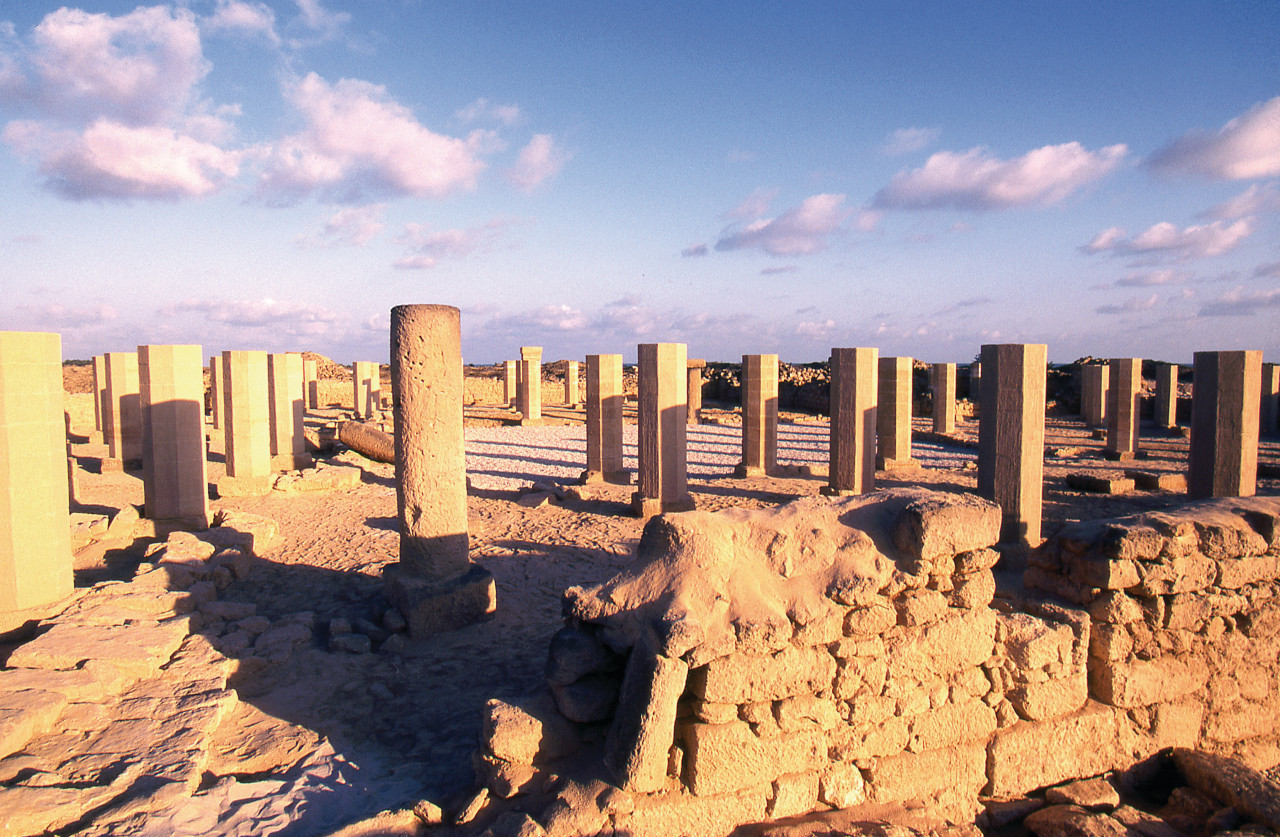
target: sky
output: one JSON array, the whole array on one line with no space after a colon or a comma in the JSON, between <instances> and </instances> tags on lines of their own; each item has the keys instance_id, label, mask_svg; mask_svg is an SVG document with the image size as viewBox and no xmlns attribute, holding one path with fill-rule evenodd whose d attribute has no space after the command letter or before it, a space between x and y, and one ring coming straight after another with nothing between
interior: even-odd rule
<instances>
[{"instance_id":1,"label":"sky","mask_svg":"<svg viewBox=\"0 0 1280 837\"><path fill-rule=\"evenodd\" d=\"M480 0L188 0L150 5L0 0L0 330L59 331L66 359L165 343L201 343L210 355L229 348L319 352L339 362L389 359L389 309L403 303L451 304L461 309L464 361L483 365L518 356L519 345L543 345L545 360L618 352L630 363L640 342L687 342L689 356L728 361L747 353L778 353L788 363L826 360L832 347L869 346L931 362L969 362L984 343L1047 342L1053 363L1084 357L1142 357L1188 364L1196 350L1261 349L1267 362L1280 362L1280 3L1270 0L1191 2L665 2L491 2Z\"/></svg>"}]
</instances>

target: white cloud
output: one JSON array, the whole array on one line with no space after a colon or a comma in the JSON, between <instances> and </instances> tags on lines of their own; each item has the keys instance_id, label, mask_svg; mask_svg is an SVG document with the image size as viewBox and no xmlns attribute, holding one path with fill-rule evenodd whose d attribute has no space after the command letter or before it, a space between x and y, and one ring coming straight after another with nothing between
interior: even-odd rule
<instances>
[{"instance_id":1,"label":"white cloud","mask_svg":"<svg viewBox=\"0 0 1280 837\"><path fill-rule=\"evenodd\" d=\"M344 12L332 12L324 8L319 0L295 0L299 10L298 20L304 27L315 32L321 40L326 40L336 36L339 32L351 19L351 15Z\"/></svg>"},{"instance_id":2,"label":"white cloud","mask_svg":"<svg viewBox=\"0 0 1280 837\"><path fill-rule=\"evenodd\" d=\"M201 321L221 324L235 329L255 333L262 331L300 336L329 335L345 316L321 306L304 303L282 302L268 298L257 300L230 300L189 298L178 303L163 307L158 312L163 318L195 313Z\"/></svg>"},{"instance_id":3,"label":"white cloud","mask_svg":"<svg viewBox=\"0 0 1280 837\"><path fill-rule=\"evenodd\" d=\"M883 152L888 155L895 156L917 151L933 143L940 134L940 130L933 128L912 128L896 129L886 140L883 146Z\"/></svg>"},{"instance_id":4,"label":"white cloud","mask_svg":"<svg viewBox=\"0 0 1280 837\"><path fill-rule=\"evenodd\" d=\"M1223 221L1180 228L1169 222L1159 222L1131 239L1127 238L1124 229L1113 227L1101 232L1088 244L1081 248L1084 252L1092 254L1108 251L1119 254L1138 254L1167 255L1179 258L1197 258L1221 255L1235 248L1255 230L1255 218L1241 218L1230 225Z\"/></svg>"},{"instance_id":5,"label":"white cloud","mask_svg":"<svg viewBox=\"0 0 1280 837\"><path fill-rule=\"evenodd\" d=\"M1062 200L1078 189L1103 177L1120 165L1127 154L1127 147L1121 143L1092 152L1075 142L1037 148L1016 159L1001 160L980 147L964 153L944 151L931 155L923 167L898 173L873 199L872 207L882 209L929 209L948 208L979 211L1026 206L1046 206Z\"/></svg>"},{"instance_id":6,"label":"white cloud","mask_svg":"<svg viewBox=\"0 0 1280 837\"><path fill-rule=\"evenodd\" d=\"M521 151L515 164L507 172L507 177L515 186L525 191L531 191L548 179L557 175L570 155L557 146L552 137L547 134L536 134Z\"/></svg>"},{"instance_id":7,"label":"white cloud","mask_svg":"<svg viewBox=\"0 0 1280 837\"><path fill-rule=\"evenodd\" d=\"M460 259L476 252L490 249L504 233L505 229L513 224L513 220L498 218L476 227L432 231L428 225L415 223L407 224L403 232L394 239L394 243L407 247L409 252L392 264L398 269L429 269L435 267L441 259L451 258Z\"/></svg>"},{"instance_id":8,"label":"white cloud","mask_svg":"<svg viewBox=\"0 0 1280 837\"><path fill-rule=\"evenodd\" d=\"M1205 317L1236 316L1251 316L1265 309L1280 308L1280 288L1266 290L1246 292L1243 287L1238 286L1214 300L1208 302L1198 311L1198 316Z\"/></svg>"},{"instance_id":9,"label":"white cloud","mask_svg":"<svg viewBox=\"0 0 1280 837\"><path fill-rule=\"evenodd\" d=\"M1117 287L1140 287L1163 286L1181 284L1189 280L1190 274L1169 269L1134 272L1121 278L1114 283Z\"/></svg>"},{"instance_id":10,"label":"white cloud","mask_svg":"<svg viewBox=\"0 0 1280 837\"><path fill-rule=\"evenodd\" d=\"M1230 220L1251 215L1273 212L1280 212L1280 190L1274 182L1263 184L1254 184L1238 195L1213 207L1201 214L1204 217Z\"/></svg>"},{"instance_id":11,"label":"white cloud","mask_svg":"<svg viewBox=\"0 0 1280 837\"><path fill-rule=\"evenodd\" d=\"M688 247L681 251L681 255L686 258L695 257L703 257L709 254L709 249L705 242Z\"/></svg>"},{"instance_id":12,"label":"white cloud","mask_svg":"<svg viewBox=\"0 0 1280 837\"><path fill-rule=\"evenodd\" d=\"M278 45L280 40L275 30L275 14L268 6L259 2L244 2L244 0L218 0L214 13L201 20L201 28L209 32L233 32L261 36L274 45Z\"/></svg>"},{"instance_id":13,"label":"white cloud","mask_svg":"<svg viewBox=\"0 0 1280 837\"><path fill-rule=\"evenodd\" d=\"M388 97L385 87L354 79L342 79L332 86L313 72L287 85L286 97L304 118L305 129L281 140L272 151L259 182L259 195L273 202L289 203L314 191L337 203L357 202L372 194L439 197L472 187L485 165L476 155L485 135L477 133L465 140L434 133L418 122L407 108Z\"/></svg>"},{"instance_id":14,"label":"white cloud","mask_svg":"<svg viewBox=\"0 0 1280 837\"><path fill-rule=\"evenodd\" d=\"M723 235L714 247L718 251L758 248L769 254L777 256L810 254L826 249L831 236L839 231L851 212L844 204L845 194L818 194L808 197L798 206L773 219L760 219L735 232Z\"/></svg>"},{"instance_id":15,"label":"white cloud","mask_svg":"<svg viewBox=\"0 0 1280 837\"><path fill-rule=\"evenodd\" d=\"M60 303L50 303L41 305L21 304L16 306L16 310L21 314L25 327L30 328L34 326L55 329L78 329L96 326L119 319L118 309L109 304L100 304L88 307L67 306Z\"/></svg>"},{"instance_id":16,"label":"white cloud","mask_svg":"<svg viewBox=\"0 0 1280 837\"><path fill-rule=\"evenodd\" d=\"M1148 297L1133 297L1120 304L1109 304L1100 306L1095 309L1096 313L1103 314L1119 314L1134 313L1153 309L1157 304L1160 298L1156 293Z\"/></svg>"},{"instance_id":17,"label":"white cloud","mask_svg":"<svg viewBox=\"0 0 1280 837\"><path fill-rule=\"evenodd\" d=\"M480 98L456 112L456 117L464 123L472 123L482 121L489 121L498 123L505 126L510 126L518 122L521 114L518 105L499 105L491 102L485 98Z\"/></svg>"},{"instance_id":18,"label":"white cloud","mask_svg":"<svg viewBox=\"0 0 1280 837\"><path fill-rule=\"evenodd\" d=\"M365 246L386 227L383 221L386 205L381 203L358 207L348 207L339 210L325 220L319 232L315 235L298 237L297 243L302 246L328 247L341 245L354 246Z\"/></svg>"},{"instance_id":19,"label":"white cloud","mask_svg":"<svg viewBox=\"0 0 1280 837\"><path fill-rule=\"evenodd\" d=\"M1156 170L1195 175L1216 179L1235 180L1280 176L1280 96L1252 107L1240 116L1230 121L1216 133L1200 131L1189 132L1153 156L1148 164Z\"/></svg>"},{"instance_id":20,"label":"white cloud","mask_svg":"<svg viewBox=\"0 0 1280 837\"><path fill-rule=\"evenodd\" d=\"M824 338L836 328L836 322L830 318L821 322L805 321L798 323L795 330L797 334L803 336L811 338Z\"/></svg>"},{"instance_id":21,"label":"white cloud","mask_svg":"<svg viewBox=\"0 0 1280 837\"><path fill-rule=\"evenodd\" d=\"M729 219L743 220L750 219L758 219L768 212L769 207L777 195L777 191L757 188L732 209L726 212L723 217Z\"/></svg>"}]
</instances>

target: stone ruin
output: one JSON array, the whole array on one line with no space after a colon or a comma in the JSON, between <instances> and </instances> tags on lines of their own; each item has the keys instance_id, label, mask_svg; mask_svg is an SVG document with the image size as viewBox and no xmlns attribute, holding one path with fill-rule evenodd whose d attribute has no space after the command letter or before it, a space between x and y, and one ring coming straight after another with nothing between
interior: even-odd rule
<instances>
[{"instance_id":1,"label":"stone ruin","mask_svg":"<svg viewBox=\"0 0 1280 837\"><path fill-rule=\"evenodd\" d=\"M954 822L973 822L983 806L1074 779L1132 767L1168 747L1195 748L1263 768L1280 761L1280 602L1280 499L1211 500L1173 512L1074 524L1033 552L1025 582L1044 599L996 597L995 566L1001 515L995 504L970 496L895 488L864 497L800 500L772 510L674 514L648 522L633 565L605 584L565 591L565 626L550 643L545 696L528 702L489 701L477 767L500 815L491 833L725 834L746 823L867 806L926 807Z\"/></svg>"}]
</instances>

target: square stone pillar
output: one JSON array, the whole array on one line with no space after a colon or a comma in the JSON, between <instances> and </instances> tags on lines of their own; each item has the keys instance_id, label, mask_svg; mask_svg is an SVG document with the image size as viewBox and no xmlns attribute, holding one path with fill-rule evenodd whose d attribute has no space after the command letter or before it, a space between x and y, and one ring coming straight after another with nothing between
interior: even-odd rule
<instances>
[{"instance_id":1,"label":"square stone pillar","mask_svg":"<svg viewBox=\"0 0 1280 837\"><path fill-rule=\"evenodd\" d=\"M312 458L306 453L303 429L305 411L301 395L303 374L303 358L298 352L268 355L268 376L270 395L270 436L271 466L273 470L296 470L311 466Z\"/></svg>"},{"instance_id":2,"label":"square stone pillar","mask_svg":"<svg viewBox=\"0 0 1280 837\"><path fill-rule=\"evenodd\" d=\"M1260 433L1270 435L1278 432L1280 419L1280 365L1274 364L1263 364L1261 376L1262 381L1260 393Z\"/></svg>"},{"instance_id":3,"label":"square stone pillar","mask_svg":"<svg viewBox=\"0 0 1280 837\"><path fill-rule=\"evenodd\" d=\"M1107 415L1106 420L1107 436L1104 454L1109 460L1130 461L1137 457L1139 449L1140 399L1142 387L1141 358L1124 358L1109 360L1110 384L1107 395Z\"/></svg>"},{"instance_id":4,"label":"square stone pillar","mask_svg":"<svg viewBox=\"0 0 1280 837\"><path fill-rule=\"evenodd\" d=\"M222 356L224 384L223 400L226 476L217 482L220 496L250 496L269 492L274 480L271 467L270 436L270 392L266 351L224 351Z\"/></svg>"},{"instance_id":5,"label":"square stone pillar","mask_svg":"<svg viewBox=\"0 0 1280 837\"><path fill-rule=\"evenodd\" d=\"M135 470L141 467L141 437L142 433L137 354L132 352L110 352L105 354L107 374L104 421L104 435L108 448L108 458L101 463L103 471Z\"/></svg>"},{"instance_id":6,"label":"square stone pillar","mask_svg":"<svg viewBox=\"0 0 1280 837\"><path fill-rule=\"evenodd\" d=\"M1081 395L1082 415L1086 424L1091 427L1104 427L1106 423L1108 394L1110 386L1110 371L1108 366L1101 364L1087 364L1081 367L1082 375L1082 388Z\"/></svg>"},{"instance_id":7,"label":"square stone pillar","mask_svg":"<svg viewBox=\"0 0 1280 837\"><path fill-rule=\"evenodd\" d=\"M1041 543L1044 437L1047 370L1047 346L1043 344L997 344L982 346L982 362L986 377L982 393L983 400L979 426L978 493L998 504L1002 510L1001 541L1033 548Z\"/></svg>"},{"instance_id":8,"label":"square stone pillar","mask_svg":"<svg viewBox=\"0 0 1280 837\"><path fill-rule=\"evenodd\" d=\"M777 354L743 356L740 386L742 409L742 459L734 471L737 477L765 476L775 470L777 457L779 364Z\"/></svg>"},{"instance_id":9,"label":"square stone pillar","mask_svg":"<svg viewBox=\"0 0 1280 837\"><path fill-rule=\"evenodd\" d=\"M880 357L879 362L878 403L877 412L877 449L876 466L878 470L891 470L919 467L911 457L912 413L912 386L913 360L909 357Z\"/></svg>"},{"instance_id":10,"label":"square stone pillar","mask_svg":"<svg viewBox=\"0 0 1280 837\"><path fill-rule=\"evenodd\" d=\"M0 611L15 611L54 602L73 593L72 554L70 544L69 498L60 335L54 333L0 332Z\"/></svg>"},{"instance_id":11,"label":"square stone pillar","mask_svg":"<svg viewBox=\"0 0 1280 837\"><path fill-rule=\"evenodd\" d=\"M1261 351L1225 351L1221 352L1195 352L1194 359L1193 397L1188 479L1188 496L1193 499L1253 496L1256 492L1260 405L1262 355Z\"/></svg>"},{"instance_id":12,"label":"square stone pillar","mask_svg":"<svg viewBox=\"0 0 1280 837\"><path fill-rule=\"evenodd\" d=\"M357 418L370 418L381 406L381 394L380 365L374 362L367 362L355 361L353 365L353 393L354 411Z\"/></svg>"},{"instance_id":13,"label":"square stone pillar","mask_svg":"<svg viewBox=\"0 0 1280 837\"><path fill-rule=\"evenodd\" d=\"M400 529L399 562L384 568L384 587L388 600L407 620L410 636L415 639L459 628L492 616L496 609L496 589L492 574L470 561L463 419L463 376L460 340L460 311L444 305L401 305L391 310L390 339L397 498Z\"/></svg>"},{"instance_id":14,"label":"square stone pillar","mask_svg":"<svg viewBox=\"0 0 1280 837\"><path fill-rule=\"evenodd\" d=\"M100 434L103 429L103 400L105 396L106 380L106 370L105 357L97 354L93 357L94 397L94 430Z\"/></svg>"},{"instance_id":15,"label":"square stone pillar","mask_svg":"<svg viewBox=\"0 0 1280 837\"><path fill-rule=\"evenodd\" d=\"M687 345L682 343L659 343L638 345L638 490L633 496L633 507L637 515L645 518L662 513L692 510L695 504L687 489Z\"/></svg>"},{"instance_id":16,"label":"square stone pillar","mask_svg":"<svg viewBox=\"0 0 1280 837\"><path fill-rule=\"evenodd\" d=\"M579 393L579 362L574 360L570 360L566 362L565 387L565 403L567 407L574 408L580 404Z\"/></svg>"},{"instance_id":17,"label":"square stone pillar","mask_svg":"<svg viewBox=\"0 0 1280 837\"><path fill-rule=\"evenodd\" d=\"M204 391L202 346L196 345L145 345L138 347L138 360L143 434L142 447L145 516L156 523L158 532L176 529L203 530L209 526L208 492L204 427Z\"/></svg>"},{"instance_id":18,"label":"square stone pillar","mask_svg":"<svg viewBox=\"0 0 1280 837\"><path fill-rule=\"evenodd\" d=\"M687 400L686 404L687 412L687 425L697 425L701 421L703 372L707 362L703 359L688 359L687 364Z\"/></svg>"},{"instance_id":19,"label":"square stone pillar","mask_svg":"<svg viewBox=\"0 0 1280 837\"><path fill-rule=\"evenodd\" d=\"M519 398L518 409L522 417L520 423L524 425L538 425L542 423L541 408L542 404L541 385L541 349L537 348L535 353L531 352L520 361L520 371L518 392ZM521 349L523 356L530 347Z\"/></svg>"},{"instance_id":20,"label":"square stone pillar","mask_svg":"<svg viewBox=\"0 0 1280 837\"><path fill-rule=\"evenodd\" d=\"M1178 375L1179 367L1175 364L1159 364L1156 369L1156 383L1154 413L1155 424L1162 428L1173 428L1177 426L1177 412Z\"/></svg>"},{"instance_id":21,"label":"square stone pillar","mask_svg":"<svg viewBox=\"0 0 1280 837\"><path fill-rule=\"evenodd\" d=\"M878 350L874 348L833 348L830 361L830 405L829 484L822 489L822 493L833 496L859 495L873 491L875 480L878 383Z\"/></svg>"},{"instance_id":22,"label":"square stone pillar","mask_svg":"<svg viewBox=\"0 0 1280 837\"><path fill-rule=\"evenodd\" d=\"M213 429L221 429L223 422L222 410L223 402L223 388L222 365L220 356L209 356L209 379L210 423Z\"/></svg>"},{"instance_id":23,"label":"square stone pillar","mask_svg":"<svg viewBox=\"0 0 1280 837\"><path fill-rule=\"evenodd\" d=\"M519 377L519 362L514 360L508 360L503 362L503 403L509 408L517 407L518 399Z\"/></svg>"},{"instance_id":24,"label":"square stone pillar","mask_svg":"<svg viewBox=\"0 0 1280 837\"><path fill-rule=\"evenodd\" d=\"M303 397L306 410L319 409L319 394L318 361L303 358Z\"/></svg>"},{"instance_id":25,"label":"square stone pillar","mask_svg":"<svg viewBox=\"0 0 1280 837\"><path fill-rule=\"evenodd\" d=\"M970 364L968 372L968 399L976 408L980 410L981 398L982 364L979 360Z\"/></svg>"},{"instance_id":26,"label":"square stone pillar","mask_svg":"<svg viewBox=\"0 0 1280 837\"><path fill-rule=\"evenodd\" d=\"M957 368L955 363L936 363L931 366L931 383L933 407L933 432L949 434L955 432L956 402L956 380Z\"/></svg>"},{"instance_id":27,"label":"square stone pillar","mask_svg":"<svg viewBox=\"0 0 1280 837\"><path fill-rule=\"evenodd\" d=\"M587 467L581 477L582 482L587 483L602 481L625 485L630 483L630 475L624 466L623 438L624 428L623 412L625 397L623 391L622 356L618 354L588 355L586 363L586 441Z\"/></svg>"}]
</instances>

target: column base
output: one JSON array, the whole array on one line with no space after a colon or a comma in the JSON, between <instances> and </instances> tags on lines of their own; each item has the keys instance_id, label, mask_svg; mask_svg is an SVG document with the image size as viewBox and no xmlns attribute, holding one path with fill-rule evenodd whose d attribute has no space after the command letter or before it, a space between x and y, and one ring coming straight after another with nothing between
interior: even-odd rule
<instances>
[{"instance_id":1,"label":"column base","mask_svg":"<svg viewBox=\"0 0 1280 837\"><path fill-rule=\"evenodd\" d=\"M749 465L742 462L735 466L734 476L737 478L764 477L769 475L770 469L763 466Z\"/></svg>"},{"instance_id":2,"label":"column base","mask_svg":"<svg viewBox=\"0 0 1280 837\"><path fill-rule=\"evenodd\" d=\"M496 610L496 585L493 577L489 571L476 563L459 575L445 579L429 579L407 573L396 563L383 568L384 592L389 602L398 609L407 622L410 637L417 640L431 635L453 631L492 618Z\"/></svg>"},{"instance_id":3,"label":"column base","mask_svg":"<svg viewBox=\"0 0 1280 837\"><path fill-rule=\"evenodd\" d=\"M106 457L101 460L100 473L117 473L141 470L143 466L142 459L135 459L123 460L118 458Z\"/></svg>"},{"instance_id":4,"label":"column base","mask_svg":"<svg viewBox=\"0 0 1280 837\"><path fill-rule=\"evenodd\" d=\"M1132 451L1125 451L1103 450L1103 457L1110 461L1128 462L1139 458L1139 453Z\"/></svg>"},{"instance_id":5,"label":"column base","mask_svg":"<svg viewBox=\"0 0 1280 837\"><path fill-rule=\"evenodd\" d=\"M300 470L314 466L314 459L310 454L303 454L280 454L271 456L271 467L273 471L289 471Z\"/></svg>"},{"instance_id":6,"label":"column base","mask_svg":"<svg viewBox=\"0 0 1280 837\"><path fill-rule=\"evenodd\" d=\"M832 487L831 485L820 486L820 495L831 497L843 497L860 496L863 492L859 492L852 489L844 489Z\"/></svg>"},{"instance_id":7,"label":"column base","mask_svg":"<svg viewBox=\"0 0 1280 837\"><path fill-rule=\"evenodd\" d=\"M533 418L527 418L521 417L518 422L520 426L541 426L545 424L545 420L541 417Z\"/></svg>"},{"instance_id":8,"label":"column base","mask_svg":"<svg viewBox=\"0 0 1280 837\"><path fill-rule=\"evenodd\" d=\"M885 458L877 456L876 461L876 470L890 472L913 472L923 470L918 460L910 459L895 459Z\"/></svg>"},{"instance_id":9,"label":"column base","mask_svg":"<svg viewBox=\"0 0 1280 837\"><path fill-rule=\"evenodd\" d=\"M579 478L579 483L583 485L602 482L620 485L631 485L631 473L625 469L612 472L605 472L586 470L582 472Z\"/></svg>"},{"instance_id":10,"label":"column base","mask_svg":"<svg viewBox=\"0 0 1280 837\"><path fill-rule=\"evenodd\" d=\"M148 519L154 528L155 537L159 539L167 538L170 533L179 531L192 532L203 532L209 528L209 515L196 515L185 517Z\"/></svg>"},{"instance_id":11,"label":"column base","mask_svg":"<svg viewBox=\"0 0 1280 837\"><path fill-rule=\"evenodd\" d=\"M264 496L272 491L276 477L273 473L265 476L243 477L224 476L218 479L216 487L220 497L247 497Z\"/></svg>"},{"instance_id":12,"label":"column base","mask_svg":"<svg viewBox=\"0 0 1280 837\"><path fill-rule=\"evenodd\" d=\"M692 497L687 494L680 498L664 500L657 498L644 497L637 491L632 497L632 509L635 516L645 519L666 513L690 511L695 510L696 506Z\"/></svg>"}]
</instances>

